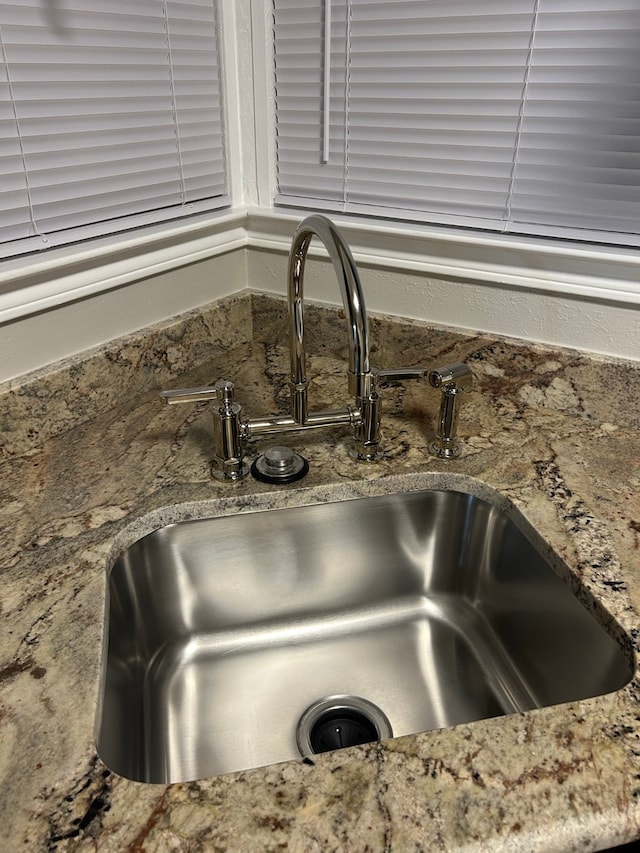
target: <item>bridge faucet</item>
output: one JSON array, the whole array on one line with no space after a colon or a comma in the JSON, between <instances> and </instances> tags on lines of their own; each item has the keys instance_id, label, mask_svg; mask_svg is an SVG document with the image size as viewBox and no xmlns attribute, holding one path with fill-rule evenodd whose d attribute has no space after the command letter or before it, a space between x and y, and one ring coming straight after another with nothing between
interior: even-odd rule
<instances>
[{"instance_id":1,"label":"bridge faucet","mask_svg":"<svg viewBox=\"0 0 640 853\"><path fill-rule=\"evenodd\" d=\"M160 392L166 404L216 400L220 404L214 408L214 454L211 473L220 479L238 480L250 471L244 457L246 441L255 437L323 427L351 425L354 445L348 453L357 460L371 462L381 458L380 439L381 404L380 387L384 382L429 377L430 384L443 390L442 404L436 439L428 446L432 455L452 459L460 453L455 435L459 402L457 395L464 390L472 375L465 364L452 364L433 372L427 366L379 370L371 368L368 319L359 274L351 252L339 229L325 216L315 214L306 218L298 227L293 237L288 264L288 291L291 409L290 416L280 415L243 419L240 406L234 401L232 381L220 380L213 386ZM305 265L310 243L314 236L319 238L327 251L337 277L344 308L349 346L348 390L355 403L339 409L309 412L304 333L304 302L303 285ZM448 415L442 415L446 399Z\"/></svg>"}]
</instances>

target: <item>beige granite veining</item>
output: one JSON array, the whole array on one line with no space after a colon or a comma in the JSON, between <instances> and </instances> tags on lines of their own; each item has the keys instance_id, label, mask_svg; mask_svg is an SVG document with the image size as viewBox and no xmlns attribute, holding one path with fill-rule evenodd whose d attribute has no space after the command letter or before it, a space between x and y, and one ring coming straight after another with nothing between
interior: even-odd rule
<instances>
[{"instance_id":1,"label":"beige granite veining","mask_svg":"<svg viewBox=\"0 0 640 853\"><path fill-rule=\"evenodd\" d=\"M0 385L0 394L8 394L9 398L0 409L0 457L26 452L36 444L84 421L93 419L122 400L132 399L142 392L168 383L197 365L211 359L212 355L251 340L251 303L247 298L230 298L190 312L175 320L149 327L143 335L133 334L65 361Z\"/></svg>"},{"instance_id":2,"label":"beige granite veining","mask_svg":"<svg viewBox=\"0 0 640 853\"><path fill-rule=\"evenodd\" d=\"M461 488L498 502L509 512L520 511L566 581L623 645L637 649L640 630L640 373L639 365L384 318L372 319L373 362L380 367L465 360L475 372L474 389L462 399L462 457L452 463L435 460L426 453L439 398L426 382L400 383L384 391L385 460L370 466L350 461L343 430L326 430L287 437L311 462L308 478L287 487L266 486L250 479L230 487L209 478L211 424L206 406L162 407L156 394L160 387L205 384L222 376L233 379L248 416L271 414L286 405L288 366L285 314L281 300L249 295L226 301L13 384L0 395L0 568L2 572L0 656L0 849L10 851L352 851L595 851L640 837L640 683L637 678L615 694L317 756L313 766L300 761L183 784L163 786L134 783L110 772L95 754L94 727L99 688L107 566L130 541L169 521L422 488ZM345 404L344 330L339 313L311 307L307 315L313 407Z\"/></svg>"}]
</instances>

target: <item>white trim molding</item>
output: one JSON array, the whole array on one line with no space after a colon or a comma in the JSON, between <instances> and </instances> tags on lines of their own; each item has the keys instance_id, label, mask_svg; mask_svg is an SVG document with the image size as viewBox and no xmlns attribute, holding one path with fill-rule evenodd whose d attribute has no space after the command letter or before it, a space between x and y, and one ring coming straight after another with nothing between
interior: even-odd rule
<instances>
[{"instance_id":1,"label":"white trim molding","mask_svg":"<svg viewBox=\"0 0 640 853\"><path fill-rule=\"evenodd\" d=\"M335 215L360 266L369 312L404 317L432 324L516 338L640 361L640 251L414 227ZM0 382L90 347L208 302L249 289L282 295L286 292L286 261L292 234L306 211L240 207L199 217L186 223L160 226L0 264ZM313 261L324 256L320 243L313 241L305 290L309 299L337 306L341 298L329 265ZM87 320L110 315L101 332ZM231 263L221 263L225 256L238 258Z\"/></svg>"},{"instance_id":2,"label":"white trim molding","mask_svg":"<svg viewBox=\"0 0 640 853\"><path fill-rule=\"evenodd\" d=\"M628 248L598 247L554 241L505 237L416 227L406 228L359 219L333 216L334 221L341 227L357 262L399 272L418 272L434 278L509 287L640 306L640 251ZM201 216L187 224L151 228L126 236L94 241L79 247L58 248L37 256L9 260L0 264L0 324L117 287L126 283L241 248L254 248L287 253L294 229L305 215L303 211L273 212L259 208L239 209ZM324 253L320 244L312 244L311 255L321 257Z\"/></svg>"},{"instance_id":3,"label":"white trim molding","mask_svg":"<svg viewBox=\"0 0 640 853\"><path fill-rule=\"evenodd\" d=\"M335 216L336 223L342 228L360 269L369 312L413 319L436 325L577 349L585 352L640 361L640 251L626 248L620 249L456 231L410 227ZM251 288L284 295L286 258L292 233L304 212L249 210L247 219L248 245L248 277ZM309 299L339 305L339 292L332 272L311 260L304 288ZM310 259L326 257L321 246L311 242Z\"/></svg>"},{"instance_id":4,"label":"white trim molding","mask_svg":"<svg viewBox=\"0 0 640 853\"><path fill-rule=\"evenodd\" d=\"M420 272L431 277L514 287L602 300L640 305L640 250L589 245L556 240L526 238L416 226L401 227L397 224L329 214L345 235L356 261L380 268ZM254 209L247 212L248 246L275 251L287 251L297 223L306 215L304 211L286 210L281 213ZM311 255L323 256L322 246L312 244Z\"/></svg>"},{"instance_id":5,"label":"white trim molding","mask_svg":"<svg viewBox=\"0 0 640 853\"><path fill-rule=\"evenodd\" d=\"M0 324L5 323L107 291L126 284L247 246L246 215L243 211L228 211L218 214L202 215L186 224L152 227L131 233L52 250L38 255L7 260L0 264Z\"/></svg>"}]
</instances>

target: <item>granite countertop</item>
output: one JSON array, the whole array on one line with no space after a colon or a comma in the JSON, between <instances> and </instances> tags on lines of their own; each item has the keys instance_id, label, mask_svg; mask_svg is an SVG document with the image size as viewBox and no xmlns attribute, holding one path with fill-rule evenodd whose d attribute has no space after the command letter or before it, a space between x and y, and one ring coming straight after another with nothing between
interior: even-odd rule
<instances>
[{"instance_id":1,"label":"granite countertop","mask_svg":"<svg viewBox=\"0 0 640 853\"><path fill-rule=\"evenodd\" d=\"M592 851L640 838L640 713L638 677L615 694L319 755L313 765L298 761L183 784L149 785L129 781L107 770L95 752L94 727L99 694L107 567L128 543L168 521L437 486L498 495L521 512L565 564L586 602L592 595L606 611L598 616L615 636L636 648L640 625L640 366L382 318L373 321L374 363L381 368L466 360L475 374L474 388L462 401L462 458L446 463L426 454L439 396L425 383L402 383L385 391L383 427L387 457L373 466L349 460L341 429L299 434L289 442L311 460L308 478L284 488L247 480L231 486L209 478L210 422L205 406L162 407L157 390L232 378L249 417L281 411L286 404L287 359L282 302L248 295L226 301L0 389L0 564L2 572L0 659L0 805L3 849L36 851L383 850ZM347 403L341 320L319 308L308 315L313 407Z\"/></svg>"}]
</instances>

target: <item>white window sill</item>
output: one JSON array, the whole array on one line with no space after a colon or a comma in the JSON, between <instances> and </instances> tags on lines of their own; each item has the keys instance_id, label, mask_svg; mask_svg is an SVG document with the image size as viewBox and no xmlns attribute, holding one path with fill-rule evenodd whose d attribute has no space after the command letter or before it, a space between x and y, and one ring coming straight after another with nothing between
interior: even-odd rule
<instances>
[{"instance_id":1,"label":"white window sill","mask_svg":"<svg viewBox=\"0 0 640 853\"><path fill-rule=\"evenodd\" d=\"M219 213L201 215L182 223L166 224L94 240L86 243L52 249L40 254L9 259L0 263L0 323L11 321L109 290L121 285L247 246L246 215L244 210L228 209Z\"/></svg>"},{"instance_id":2,"label":"white window sill","mask_svg":"<svg viewBox=\"0 0 640 853\"><path fill-rule=\"evenodd\" d=\"M457 233L451 230L377 223L369 220L332 216L344 233L357 261L382 268L425 273L433 277L499 285L640 305L640 251L473 233ZM294 229L305 213L301 211L236 208L212 215L204 215L185 224L159 227L94 241L89 244L54 249L45 254L7 260L0 265L0 322L5 322L104 291L141 278L243 247L251 247L287 252ZM322 254L321 246L312 244L312 254Z\"/></svg>"},{"instance_id":3,"label":"white window sill","mask_svg":"<svg viewBox=\"0 0 640 853\"><path fill-rule=\"evenodd\" d=\"M432 277L493 285L506 285L516 289L543 291L554 295L563 294L619 303L640 304L640 250L489 234L423 226L408 226L330 214L345 236L356 261L380 268L419 272ZM295 226L306 214L302 211L291 210L269 211L255 208L249 210L247 216L248 243L253 247L287 252ZM322 249L312 243L311 254L322 255Z\"/></svg>"}]
</instances>

